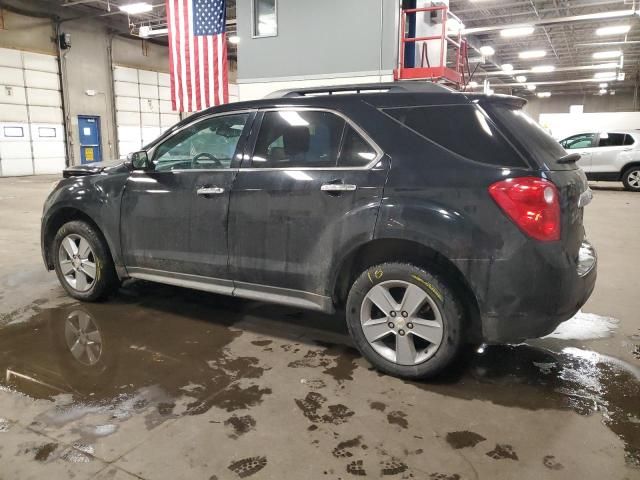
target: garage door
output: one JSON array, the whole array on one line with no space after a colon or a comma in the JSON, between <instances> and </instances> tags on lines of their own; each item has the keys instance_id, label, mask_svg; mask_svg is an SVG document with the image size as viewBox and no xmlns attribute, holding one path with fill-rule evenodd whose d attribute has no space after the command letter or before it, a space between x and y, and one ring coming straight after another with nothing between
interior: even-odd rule
<instances>
[{"instance_id":1,"label":"garage door","mask_svg":"<svg viewBox=\"0 0 640 480\"><path fill-rule=\"evenodd\" d=\"M5 176L58 173L65 167L65 150L61 93L60 94L57 60L55 56L0 48L0 175Z\"/></svg>"},{"instance_id":2,"label":"garage door","mask_svg":"<svg viewBox=\"0 0 640 480\"><path fill-rule=\"evenodd\" d=\"M124 157L129 153L137 150L157 137L164 131L180 120L179 114L172 110L170 98L170 78L168 74L159 72L116 66L114 70L114 86L116 105L116 118L118 138L118 149L120 157Z\"/></svg>"}]
</instances>

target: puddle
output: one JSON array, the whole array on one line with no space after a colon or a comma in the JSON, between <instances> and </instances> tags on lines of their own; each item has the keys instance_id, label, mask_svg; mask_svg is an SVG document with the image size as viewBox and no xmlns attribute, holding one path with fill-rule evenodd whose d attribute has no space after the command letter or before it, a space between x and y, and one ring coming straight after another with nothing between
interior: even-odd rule
<instances>
[{"instance_id":1,"label":"puddle","mask_svg":"<svg viewBox=\"0 0 640 480\"><path fill-rule=\"evenodd\" d=\"M567 321L562 323L556 330L545 338L564 340L584 340L606 338L613 336L615 330L618 326L619 320L609 317L579 311L574 317Z\"/></svg>"}]
</instances>

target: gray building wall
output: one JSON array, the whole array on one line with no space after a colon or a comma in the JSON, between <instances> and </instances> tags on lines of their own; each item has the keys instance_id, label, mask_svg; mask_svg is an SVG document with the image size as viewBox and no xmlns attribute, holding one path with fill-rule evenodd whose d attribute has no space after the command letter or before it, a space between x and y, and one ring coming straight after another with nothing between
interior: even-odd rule
<instances>
[{"instance_id":1,"label":"gray building wall","mask_svg":"<svg viewBox=\"0 0 640 480\"><path fill-rule=\"evenodd\" d=\"M398 0L277 0L277 12L278 34L274 37L252 38L252 0L237 0L236 6L238 34L241 40L238 46L238 83L259 79L281 79L285 77L322 75L360 73L376 74L382 70L388 73L396 66L397 48Z\"/></svg>"},{"instance_id":2,"label":"gray building wall","mask_svg":"<svg viewBox=\"0 0 640 480\"><path fill-rule=\"evenodd\" d=\"M528 99L525 109L530 116L538 121L540 113L569 113L569 109L571 105L584 105L584 113L607 112L634 111L633 96L632 92L621 92L614 95L595 95L591 94L581 95L554 95L548 98L541 99L536 97Z\"/></svg>"},{"instance_id":3,"label":"gray building wall","mask_svg":"<svg viewBox=\"0 0 640 480\"><path fill-rule=\"evenodd\" d=\"M63 62L64 82L62 86L64 97L70 163L75 164L80 163L79 137L77 115L95 115L101 118L101 138L103 159L117 158L115 119L113 109L114 102L110 47L113 49L113 64L143 69L167 72L169 67L168 48L147 42L144 49L142 40L132 39L116 36L108 32L105 26L97 21L88 19L62 23L62 31L71 34L72 48L63 52ZM0 31L0 47L57 55L54 22L47 18L39 18L20 15L5 10L4 15L5 29ZM99 93L92 97L86 95L86 90L94 90Z\"/></svg>"}]
</instances>

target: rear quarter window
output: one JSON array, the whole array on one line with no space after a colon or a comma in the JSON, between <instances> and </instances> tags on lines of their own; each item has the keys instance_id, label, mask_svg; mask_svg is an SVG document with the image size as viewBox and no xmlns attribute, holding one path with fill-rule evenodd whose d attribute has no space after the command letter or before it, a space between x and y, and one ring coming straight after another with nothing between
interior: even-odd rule
<instances>
[{"instance_id":1,"label":"rear quarter window","mask_svg":"<svg viewBox=\"0 0 640 480\"><path fill-rule=\"evenodd\" d=\"M526 166L523 159L499 131L491 120L482 109L475 105L450 105L446 106L419 106L383 109L383 111L419 135L448 150L468 159L486 164L510 167L521 167Z\"/></svg>"}]
</instances>

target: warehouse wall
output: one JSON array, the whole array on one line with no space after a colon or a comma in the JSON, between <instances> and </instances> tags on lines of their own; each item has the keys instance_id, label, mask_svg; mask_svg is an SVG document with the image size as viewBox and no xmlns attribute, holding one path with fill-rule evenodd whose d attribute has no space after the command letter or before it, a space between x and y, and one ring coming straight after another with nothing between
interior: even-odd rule
<instances>
[{"instance_id":1,"label":"warehouse wall","mask_svg":"<svg viewBox=\"0 0 640 480\"><path fill-rule=\"evenodd\" d=\"M633 111L633 96L632 92L621 92L614 95L595 95L591 94L583 95L555 95L548 98L542 99L536 97L528 98L528 102L525 109L532 118L538 120L541 113L569 113L569 109L571 105L584 105L584 113Z\"/></svg>"},{"instance_id":2,"label":"warehouse wall","mask_svg":"<svg viewBox=\"0 0 640 480\"><path fill-rule=\"evenodd\" d=\"M252 38L252 0L237 0L236 6L238 33L241 39L238 48L238 81L241 100L260 97L275 89L288 87L290 80L303 87L319 82L323 84L366 82L392 79L391 75L396 61L398 0L324 0L320 2L313 0L278 0L277 7L278 35L274 37Z\"/></svg>"}]
</instances>

